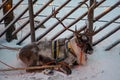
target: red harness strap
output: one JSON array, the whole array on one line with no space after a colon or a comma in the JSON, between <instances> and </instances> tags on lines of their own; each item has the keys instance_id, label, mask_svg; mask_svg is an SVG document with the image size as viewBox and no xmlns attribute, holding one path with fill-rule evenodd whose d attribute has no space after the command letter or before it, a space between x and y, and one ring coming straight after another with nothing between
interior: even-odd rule
<instances>
[{"instance_id":1,"label":"red harness strap","mask_svg":"<svg viewBox=\"0 0 120 80\"><path fill-rule=\"evenodd\" d=\"M83 54L82 49L84 45L84 44L79 45L81 44L77 44L78 47L81 48L80 55L80 64L82 64L83 58Z\"/></svg>"},{"instance_id":2,"label":"red harness strap","mask_svg":"<svg viewBox=\"0 0 120 80\"><path fill-rule=\"evenodd\" d=\"M80 52L80 64L82 64L83 56L83 54L81 50Z\"/></svg>"}]
</instances>

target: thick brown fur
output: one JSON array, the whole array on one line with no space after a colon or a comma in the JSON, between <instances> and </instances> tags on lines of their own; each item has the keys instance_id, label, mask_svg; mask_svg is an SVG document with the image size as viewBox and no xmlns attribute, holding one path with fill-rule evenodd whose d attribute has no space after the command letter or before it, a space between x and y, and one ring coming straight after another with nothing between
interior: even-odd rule
<instances>
[{"instance_id":1,"label":"thick brown fur","mask_svg":"<svg viewBox=\"0 0 120 80\"><path fill-rule=\"evenodd\" d=\"M28 66L33 66L37 65L37 61L39 60L38 55L39 50L40 50L37 45L36 43L31 43L33 44L29 44L25 46L21 49L20 48L19 55L20 60Z\"/></svg>"}]
</instances>

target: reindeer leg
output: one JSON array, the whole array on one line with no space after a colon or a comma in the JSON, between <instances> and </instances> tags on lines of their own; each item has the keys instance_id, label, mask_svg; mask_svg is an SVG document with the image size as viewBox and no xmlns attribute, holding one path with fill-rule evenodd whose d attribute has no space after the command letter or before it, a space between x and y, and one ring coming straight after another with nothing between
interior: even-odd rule
<instances>
[{"instance_id":1,"label":"reindeer leg","mask_svg":"<svg viewBox=\"0 0 120 80\"><path fill-rule=\"evenodd\" d=\"M63 62L60 62L57 64L62 66L57 70L64 73L68 75L70 75L72 72L70 67L67 63Z\"/></svg>"},{"instance_id":2,"label":"reindeer leg","mask_svg":"<svg viewBox=\"0 0 120 80\"><path fill-rule=\"evenodd\" d=\"M27 67L31 67L36 66L36 60L35 60ZM27 69L26 72L34 72L36 70L31 70Z\"/></svg>"}]
</instances>

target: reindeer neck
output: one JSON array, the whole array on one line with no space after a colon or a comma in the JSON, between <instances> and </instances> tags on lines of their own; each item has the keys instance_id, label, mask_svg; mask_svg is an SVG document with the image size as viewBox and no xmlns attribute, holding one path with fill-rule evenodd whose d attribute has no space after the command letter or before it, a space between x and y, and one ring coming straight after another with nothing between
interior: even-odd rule
<instances>
[{"instance_id":1,"label":"reindeer neck","mask_svg":"<svg viewBox=\"0 0 120 80\"><path fill-rule=\"evenodd\" d=\"M85 44L83 42L79 43L76 37L75 39L76 45L80 48L82 49L83 48Z\"/></svg>"},{"instance_id":2,"label":"reindeer neck","mask_svg":"<svg viewBox=\"0 0 120 80\"><path fill-rule=\"evenodd\" d=\"M81 50L81 48L77 45L76 40L76 38L72 38L70 41L71 47L73 49L75 53L79 53Z\"/></svg>"}]
</instances>

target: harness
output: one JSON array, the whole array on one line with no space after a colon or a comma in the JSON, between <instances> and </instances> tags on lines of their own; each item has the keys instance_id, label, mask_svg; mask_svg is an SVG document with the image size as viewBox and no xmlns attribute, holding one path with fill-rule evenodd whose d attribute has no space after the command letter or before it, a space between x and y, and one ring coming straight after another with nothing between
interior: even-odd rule
<instances>
[{"instance_id":1,"label":"harness","mask_svg":"<svg viewBox=\"0 0 120 80\"><path fill-rule=\"evenodd\" d=\"M64 53L62 57L59 57L60 53L59 55L60 51L60 47L65 45L65 40L61 43L59 39L58 40L52 41L52 49L51 50L52 56L56 62L56 63L59 62L60 62L66 59L67 57L67 52L66 52L64 48L64 52L62 53Z\"/></svg>"},{"instance_id":2,"label":"harness","mask_svg":"<svg viewBox=\"0 0 120 80\"><path fill-rule=\"evenodd\" d=\"M66 44L66 48L68 51L69 52L75 57L77 57L75 54L75 53L72 47L71 48L71 44L70 41L67 41Z\"/></svg>"},{"instance_id":3,"label":"harness","mask_svg":"<svg viewBox=\"0 0 120 80\"><path fill-rule=\"evenodd\" d=\"M67 55L69 52L75 57L77 57L77 55L75 53L74 48L73 50L72 45L70 41L69 40L65 40L65 42L63 42L65 47L64 56L60 58L58 58L59 56L60 50L60 46L64 46L60 44L59 41L60 40L54 40L56 41L52 41L52 46L51 53L52 51L52 56L57 62L64 61L62 60L66 59ZM82 63L83 57L83 51L80 51L79 55L80 53L80 63ZM77 44L77 46L81 48L81 46Z\"/></svg>"},{"instance_id":4,"label":"harness","mask_svg":"<svg viewBox=\"0 0 120 80\"><path fill-rule=\"evenodd\" d=\"M71 46L70 41L66 40L65 40L61 43L60 44L59 40L54 40L56 41L52 41L52 48L51 49L52 57L58 62L62 61L67 58L68 52L72 53L72 55L76 57L75 53ZM65 50L64 48L64 56L59 58L60 53L59 55L60 51L60 47L63 46L64 46Z\"/></svg>"},{"instance_id":5,"label":"harness","mask_svg":"<svg viewBox=\"0 0 120 80\"><path fill-rule=\"evenodd\" d=\"M51 49L52 53L52 57L55 59L57 59L59 55L59 48L60 50L59 45L59 41L57 40L53 41L52 42L52 51Z\"/></svg>"}]
</instances>

